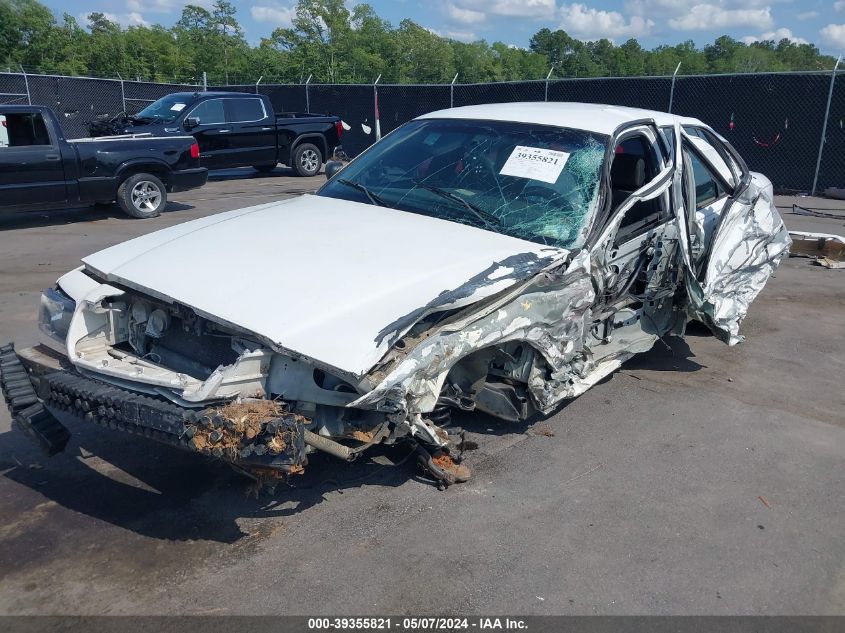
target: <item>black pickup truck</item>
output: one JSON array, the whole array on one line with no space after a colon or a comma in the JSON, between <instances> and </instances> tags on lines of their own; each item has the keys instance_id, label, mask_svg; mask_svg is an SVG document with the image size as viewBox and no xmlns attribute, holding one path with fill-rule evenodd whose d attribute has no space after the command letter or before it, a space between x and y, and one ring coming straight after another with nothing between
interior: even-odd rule
<instances>
[{"instance_id":1,"label":"black pickup truck","mask_svg":"<svg viewBox=\"0 0 845 633\"><path fill-rule=\"evenodd\" d=\"M43 106L0 106L0 211L39 210L91 204L117 202L124 212L135 218L155 217L165 208L168 192L181 191L202 186L207 182L208 170L200 165L199 148L193 137L172 135L162 138L145 135L66 140L54 112Z\"/></svg>"},{"instance_id":2,"label":"black pickup truck","mask_svg":"<svg viewBox=\"0 0 845 633\"><path fill-rule=\"evenodd\" d=\"M171 135L191 134L199 143L203 165L211 169L220 169L251 166L261 172L270 172L280 163L290 166L301 176L315 176L338 145L343 132L343 122L336 116L293 112L275 113L269 98L265 95L233 92L181 92L171 94L154 102L134 116L127 116L109 125L95 123L88 128L92 136L102 134L150 132L156 135Z\"/></svg>"}]
</instances>

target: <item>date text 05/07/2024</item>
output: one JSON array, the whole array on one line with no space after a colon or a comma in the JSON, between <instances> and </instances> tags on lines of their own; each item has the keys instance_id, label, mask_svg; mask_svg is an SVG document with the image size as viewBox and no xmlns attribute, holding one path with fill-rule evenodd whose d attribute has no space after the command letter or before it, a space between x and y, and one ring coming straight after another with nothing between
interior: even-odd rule
<instances>
[{"instance_id":1,"label":"date text 05/07/2024","mask_svg":"<svg viewBox=\"0 0 845 633\"><path fill-rule=\"evenodd\" d=\"M405 617L401 618L381 617L340 617L326 618L308 618L308 630L312 631L327 630L386 630L409 631L493 630L527 630L527 623L521 618L484 617L469 618L453 617Z\"/></svg>"}]
</instances>

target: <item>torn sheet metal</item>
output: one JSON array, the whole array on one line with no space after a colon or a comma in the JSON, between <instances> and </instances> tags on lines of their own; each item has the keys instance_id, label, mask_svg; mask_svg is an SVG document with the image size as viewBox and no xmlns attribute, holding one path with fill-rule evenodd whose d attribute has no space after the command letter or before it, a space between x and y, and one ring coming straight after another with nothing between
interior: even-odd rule
<instances>
[{"instance_id":1,"label":"torn sheet metal","mask_svg":"<svg viewBox=\"0 0 845 633\"><path fill-rule=\"evenodd\" d=\"M790 245L789 234L776 208L766 191L752 181L742 193L727 205L716 227L705 269L701 272L694 269L686 258L686 281L691 316L707 324L718 338L732 346L745 339L739 333L739 325L747 313L749 306L787 253ZM686 215L682 206L678 215L681 229L686 226Z\"/></svg>"},{"instance_id":2,"label":"torn sheet metal","mask_svg":"<svg viewBox=\"0 0 845 633\"><path fill-rule=\"evenodd\" d=\"M480 349L509 341L526 341L539 351L553 371L561 371L580 353L591 308L596 296L591 278L589 252L581 251L562 272L550 271L537 276L526 286L471 316L472 322L457 322L444 326L410 351L374 389L348 406L368 409L383 406L385 401L412 414L429 412L434 408L449 370L461 359Z\"/></svg>"},{"instance_id":3,"label":"torn sheet metal","mask_svg":"<svg viewBox=\"0 0 845 633\"><path fill-rule=\"evenodd\" d=\"M796 231L789 231L789 235L792 240L790 251L790 256L801 256L813 258L819 265L829 268L845 268L845 237L833 234Z\"/></svg>"}]
</instances>

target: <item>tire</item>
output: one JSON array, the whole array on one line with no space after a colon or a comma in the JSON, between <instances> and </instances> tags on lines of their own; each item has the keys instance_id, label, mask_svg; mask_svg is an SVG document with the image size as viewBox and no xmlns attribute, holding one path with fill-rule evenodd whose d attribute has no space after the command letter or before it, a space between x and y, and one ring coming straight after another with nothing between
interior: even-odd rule
<instances>
[{"instance_id":1,"label":"tire","mask_svg":"<svg viewBox=\"0 0 845 633\"><path fill-rule=\"evenodd\" d=\"M159 178L151 174L145 173L139 173L130 176L122 182L117 191L117 203L124 212L133 218L144 219L158 216L167 204L167 194L165 186Z\"/></svg>"},{"instance_id":2,"label":"tire","mask_svg":"<svg viewBox=\"0 0 845 633\"><path fill-rule=\"evenodd\" d=\"M263 174L272 172L276 168L277 164L271 164L273 165L268 164L264 165L253 165L253 169Z\"/></svg>"},{"instance_id":3,"label":"tire","mask_svg":"<svg viewBox=\"0 0 845 633\"><path fill-rule=\"evenodd\" d=\"M314 176L318 174L322 166L322 156L318 147L310 143L302 143L295 148L293 155L293 168L299 176L306 177Z\"/></svg>"}]
</instances>

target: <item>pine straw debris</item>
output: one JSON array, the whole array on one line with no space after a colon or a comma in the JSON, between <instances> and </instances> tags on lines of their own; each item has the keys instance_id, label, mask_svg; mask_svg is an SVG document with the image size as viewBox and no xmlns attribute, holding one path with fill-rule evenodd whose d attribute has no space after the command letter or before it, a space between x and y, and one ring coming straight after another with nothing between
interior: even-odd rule
<instances>
[{"instance_id":1,"label":"pine straw debris","mask_svg":"<svg viewBox=\"0 0 845 633\"><path fill-rule=\"evenodd\" d=\"M191 441L192 447L199 452L232 459L245 458L252 454L262 455L267 453L277 455L283 452L295 439L294 432L286 422L286 418L295 415L285 411L283 404L272 400L249 400L247 401L234 401L213 409L208 409L195 428Z\"/></svg>"}]
</instances>

